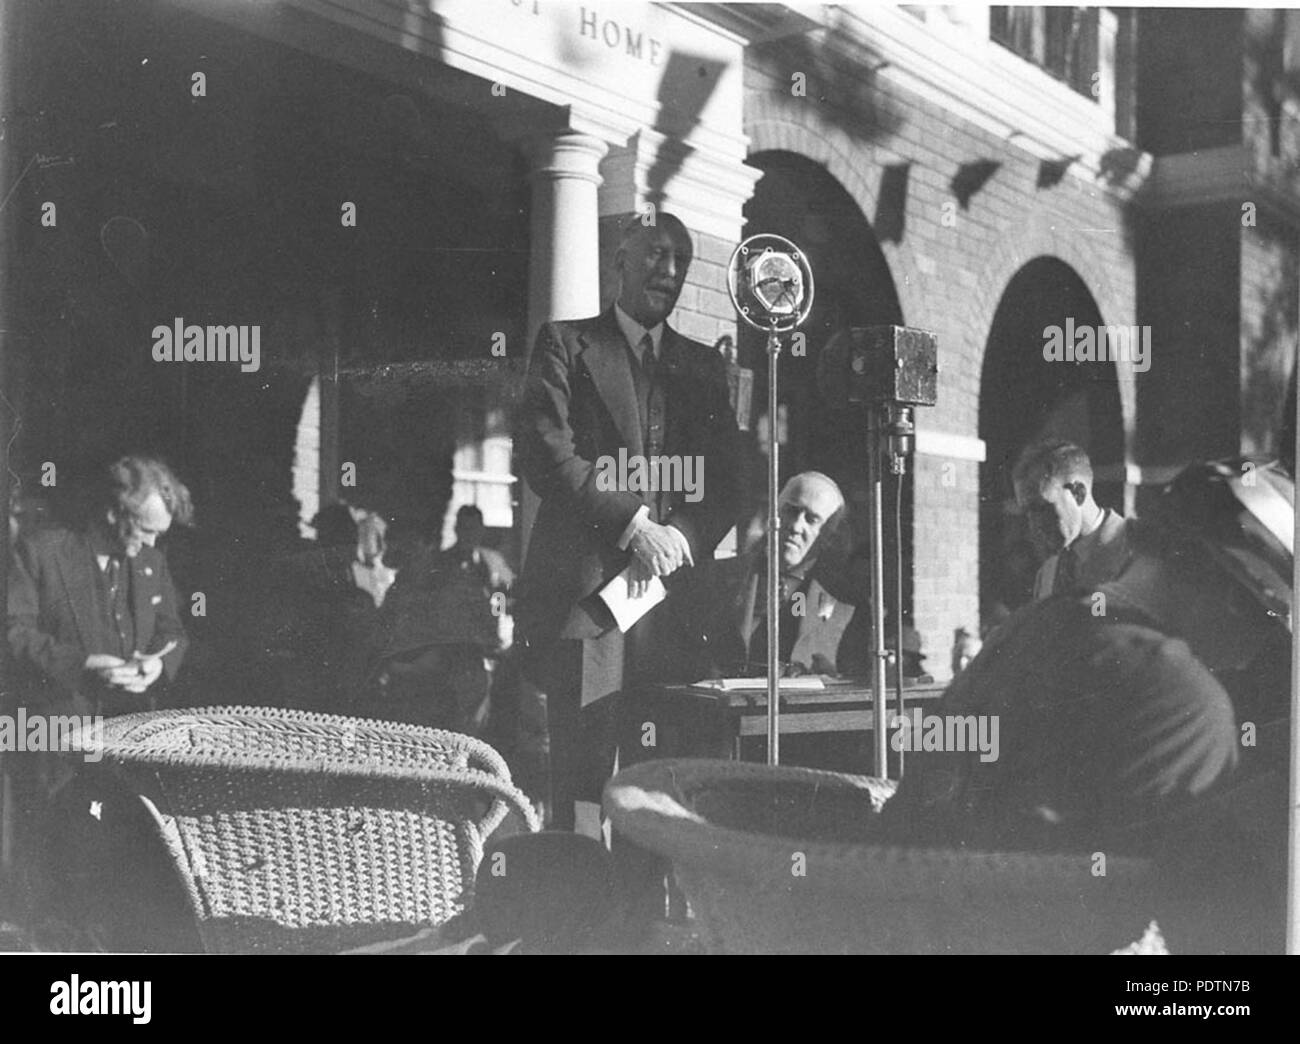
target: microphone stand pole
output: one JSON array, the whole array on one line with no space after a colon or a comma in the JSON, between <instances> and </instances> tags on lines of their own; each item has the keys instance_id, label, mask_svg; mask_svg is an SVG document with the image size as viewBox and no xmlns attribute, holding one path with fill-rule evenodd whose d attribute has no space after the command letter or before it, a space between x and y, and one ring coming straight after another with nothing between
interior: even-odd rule
<instances>
[{"instance_id":1,"label":"microphone stand pole","mask_svg":"<svg viewBox=\"0 0 1300 1044\"><path fill-rule=\"evenodd\" d=\"M888 655L885 648L884 627L883 516L881 450L881 406L871 405L868 412L867 445L869 497L869 519L872 553L872 646L874 734L874 776L880 779L888 779L888 737L886 719L886 666Z\"/></svg>"},{"instance_id":2,"label":"microphone stand pole","mask_svg":"<svg viewBox=\"0 0 1300 1044\"><path fill-rule=\"evenodd\" d=\"M779 235L763 234L746 238L733 253L727 269L728 291L739 315L749 326L767 333L768 375L768 486L766 626L767 642L767 765L779 765L780 668L780 555L778 393L779 333L795 329L807 318L813 301L813 274L802 251L793 243Z\"/></svg>"},{"instance_id":3,"label":"microphone stand pole","mask_svg":"<svg viewBox=\"0 0 1300 1044\"><path fill-rule=\"evenodd\" d=\"M773 318L769 331L767 345L768 365L768 487L767 580L767 765L779 765L779 705L780 567L779 464L777 373L780 344L776 323Z\"/></svg>"}]
</instances>

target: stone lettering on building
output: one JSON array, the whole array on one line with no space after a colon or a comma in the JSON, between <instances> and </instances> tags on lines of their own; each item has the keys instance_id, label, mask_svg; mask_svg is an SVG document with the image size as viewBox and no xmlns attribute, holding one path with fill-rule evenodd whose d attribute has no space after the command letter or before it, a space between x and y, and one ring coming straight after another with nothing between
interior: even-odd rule
<instances>
[{"instance_id":1,"label":"stone lettering on building","mask_svg":"<svg viewBox=\"0 0 1300 1044\"><path fill-rule=\"evenodd\" d=\"M598 9L581 6L579 10L579 37L594 42L611 51L633 60L643 61L652 66L659 66L664 48L661 41L632 26L604 16Z\"/></svg>"}]
</instances>

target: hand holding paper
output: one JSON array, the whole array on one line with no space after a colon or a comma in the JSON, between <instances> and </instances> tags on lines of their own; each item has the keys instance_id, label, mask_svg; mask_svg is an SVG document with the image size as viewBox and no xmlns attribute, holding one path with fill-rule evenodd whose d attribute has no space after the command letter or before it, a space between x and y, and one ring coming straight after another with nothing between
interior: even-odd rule
<instances>
[{"instance_id":1,"label":"hand holding paper","mask_svg":"<svg viewBox=\"0 0 1300 1044\"><path fill-rule=\"evenodd\" d=\"M639 525L628 546L636 559L645 565L653 575L661 577L669 575L684 564L694 565L689 544L681 531L670 525L661 525L644 519Z\"/></svg>"},{"instance_id":2,"label":"hand holding paper","mask_svg":"<svg viewBox=\"0 0 1300 1044\"><path fill-rule=\"evenodd\" d=\"M666 596L666 590L661 580L654 575L643 581L640 570L634 564L629 566L597 593L609 609L621 631L625 632L651 609L663 601Z\"/></svg>"}]
</instances>

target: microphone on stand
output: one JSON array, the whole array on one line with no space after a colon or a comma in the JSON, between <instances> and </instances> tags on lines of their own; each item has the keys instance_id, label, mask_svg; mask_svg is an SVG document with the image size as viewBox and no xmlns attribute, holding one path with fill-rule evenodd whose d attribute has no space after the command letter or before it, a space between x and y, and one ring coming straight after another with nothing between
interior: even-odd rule
<instances>
[{"instance_id":1,"label":"microphone on stand","mask_svg":"<svg viewBox=\"0 0 1300 1044\"><path fill-rule=\"evenodd\" d=\"M769 233L746 238L734 251L727 269L729 295L742 321L767 333L768 363L768 442L767 629L768 765L779 764L779 686L780 617L779 497L777 362L781 346L779 334L790 332L807 319L813 300L813 274L805 254L790 240Z\"/></svg>"},{"instance_id":2,"label":"microphone on stand","mask_svg":"<svg viewBox=\"0 0 1300 1044\"><path fill-rule=\"evenodd\" d=\"M887 723L885 705L887 651L884 642L883 531L882 467L887 459L889 473L896 477L895 496L901 498L908 457L914 453L916 438L915 407L936 405L938 388L937 337L931 332L893 324L846 329L835 334L819 353L817 378L823 400L830 408L846 408L855 404L866 404L869 527L872 565L872 649L874 717L874 775L885 778L888 771ZM894 661L898 717L905 715L902 670L902 563L900 557L895 595L896 645ZM898 768L902 775L902 755L899 751ZM897 546L901 545L902 533L896 533Z\"/></svg>"},{"instance_id":3,"label":"microphone on stand","mask_svg":"<svg viewBox=\"0 0 1300 1044\"><path fill-rule=\"evenodd\" d=\"M747 238L734 251L728 267L728 290L736 310L748 325L766 332L789 332L805 321L813 301L813 276L805 255L790 241L777 235L763 234Z\"/></svg>"}]
</instances>

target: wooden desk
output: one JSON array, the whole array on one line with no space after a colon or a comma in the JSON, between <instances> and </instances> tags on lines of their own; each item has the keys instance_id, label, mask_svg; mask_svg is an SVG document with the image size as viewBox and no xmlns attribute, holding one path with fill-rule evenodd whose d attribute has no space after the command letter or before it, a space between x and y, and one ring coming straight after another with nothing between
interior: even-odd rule
<instances>
[{"instance_id":1,"label":"wooden desk","mask_svg":"<svg viewBox=\"0 0 1300 1044\"><path fill-rule=\"evenodd\" d=\"M720 756L719 740L724 741L730 757L740 761L740 743L746 737L767 735L767 694L765 690L735 690L724 692L692 686L654 686L639 695L629 709L633 729L655 723L655 757L693 756ZM874 701L870 682L860 679L828 680L825 690L781 692L780 735L874 731ZM945 686L932 682L905 684L904 697L907 708L919 704L923 709L941 696ZM895 711L895 695L892 690L887 692L887 715ZM691 742L697 735L702 742L698 745ZM658 733L668 733L661 743Z\"/></svg>"}]
</instances>

